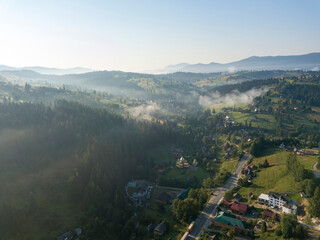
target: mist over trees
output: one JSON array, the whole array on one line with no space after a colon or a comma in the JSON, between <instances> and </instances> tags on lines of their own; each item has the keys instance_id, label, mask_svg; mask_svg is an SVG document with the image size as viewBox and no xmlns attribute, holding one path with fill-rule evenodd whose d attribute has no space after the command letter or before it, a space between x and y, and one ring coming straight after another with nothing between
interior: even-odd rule
<instances>
[{"instance_id":1,"label":"mist over trees","mask_svg":"<svg viewBox=\"0 0 320 240\"><path fill-rule=\"evenodd\" d=\"M1 211L0 222L1 233L5 238L26 239L32 239L36 237L28 235L28 223L36 224L40 228L45 226L58 236L58 222L66 221L68 212L56 212L55 208L64 211L70 207L74 215L80 217L78 223L85 227L85 236L96 239L103 239L107 235L112 239L127 239L131 233L133 209L129 206L124 194L125 183L133 177L153 179L150 170L153 160L146 156L146 151L150 147L175 138L173 133L164 124L160 125L155 123L139 122L106 112L106 111L85 106L78 103L62 100L56 102L53 106L25 103L21 104L11 103L0 103L0 144L1 156L0 163L3 182L0 192L0 207ZM19 198L24 199L21 205L11 204L17 196L10 189L17 181L26 181L26 187L18 194ZM2 175L6 172L12 175ZM41 191L46 193L40 196ZM34 181L39 182L36 186Z\"/></svg>"}]
</instances>

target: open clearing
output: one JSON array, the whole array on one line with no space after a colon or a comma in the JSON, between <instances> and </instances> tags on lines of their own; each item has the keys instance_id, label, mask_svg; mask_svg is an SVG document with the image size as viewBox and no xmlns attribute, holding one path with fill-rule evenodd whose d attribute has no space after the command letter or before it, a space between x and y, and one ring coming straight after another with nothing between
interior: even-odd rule
<instances>
[{"instance_id":1,"label":"open clearing","mask_svg":"<svg viewBox=\"0 0 320 240\"><path fill-rule=\"evenodd\" d=\"M259 163L263 163L267 159L270 165L270 167L262 169L259 172L257 171L252 183L249 187L245 187L241 188L239 192L246 198L251 192L256 196L258 196L262 193L266 193L270 191L279 192L298 192L297 184L286 168L286 162L287 156L291 153L278 149L267 149L262 157L254 158L252 163L258 166ZM298 154L297 158L305 167L307 169L311 170L313 164L316 160L318 156L299 156Z\"/></svg>"}]
</instances>

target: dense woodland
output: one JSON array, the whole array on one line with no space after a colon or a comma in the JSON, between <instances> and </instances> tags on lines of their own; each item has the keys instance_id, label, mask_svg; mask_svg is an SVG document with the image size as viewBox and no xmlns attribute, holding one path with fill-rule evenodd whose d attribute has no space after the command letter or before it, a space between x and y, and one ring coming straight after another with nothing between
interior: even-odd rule
<instances>
[{"instance_id":1,"label":"dense woodland","mask_svg":"<svg viewBox=\"0 0 320 240\"><path fill-rule=\"evenodd\" d=\"M31 176L57 165L61 164L61 168L53 167L54 171L52 178L44 175L38 176L40 181L38 186L31 185L33 189L24 189L20 196L24 201L19 205L13 205L10 200L14 196L10 196L11 191L6 193L10 186L9 181L1 187L1 211L0 224L2 235L8 239L47 239L48 236L35 235L30 237L28 230L29 222L42 227L51 228L53 232L60 225L56 221L60 218L52 210L58 205L77 206L72 208L80 218L77 222L86 229L84 236L96 239L104 239L108 235L110 239L128 239L133 229L132 223L133 209L129 207L125 198L123 189L126 182L134 176L144 178L152 179L152 159L147 158L145 154L147 149L174 137L165 125L138 122L97 109L86 107L79 103L63 101L57 101L52 107L47 107L41 104L18 104L12 103L0 104L1 114L0 118L1 134L0 138L1 158L0 162L2 177L5 172L18 173L23 172L23 176ZM39 197L40 188L47 188L46 195ZM16 176L21 179L26 179L13 173L10 180L14 181Z\"/></svg>"}]
</instances>

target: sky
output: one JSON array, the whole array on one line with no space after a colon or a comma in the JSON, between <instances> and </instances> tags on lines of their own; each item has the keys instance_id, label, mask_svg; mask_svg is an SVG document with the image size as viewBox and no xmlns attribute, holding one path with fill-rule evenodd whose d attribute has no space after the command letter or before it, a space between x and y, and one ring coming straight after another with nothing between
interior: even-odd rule
<instances>
[{"instance_id":1,"label":"sky","mask_svg":"<svg viewBox=\"0 0 320 240\"><path fill-rule=\"evenodd\" d=\"M78 67L86 67L98 70L118 70L138 72L159 69L171 64L177 64L182 62L193 63L205 63L214 62L225 63L252 56L283 55L295 55L313 52L320 52L320 1L316 0L258 0L233 0L207 0L117 0L111 1L85 0L0 0L0 64L17 67L30 66L39 66L63 68Z\"/></svg>"}]
</instances>

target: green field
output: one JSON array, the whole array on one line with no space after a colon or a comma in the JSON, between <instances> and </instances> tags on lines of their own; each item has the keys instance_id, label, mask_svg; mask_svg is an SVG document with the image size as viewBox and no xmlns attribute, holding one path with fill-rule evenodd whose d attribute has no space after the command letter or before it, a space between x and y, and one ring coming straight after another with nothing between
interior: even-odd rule
<instances>
[{"instance_id":1,"label":"green field","mask_svg":"<svg viewBox=\"0 0 320 240\"><path fill-rule=\"evenodd\" d=\"M196 178L200 184L202 183L203 179L207 178L209 177L209 173L205 171L202 167L198 167L196 171L184 169L180 169L174 166L174 167L168 170L164 175L167 179L177 179L180 181L185 181L189 178L192 177Z\"/></svg>"},{"instance_id":2,"label":"green field","mask_svg":"<svg viewBox=\"0 0 320 240\"><path fill-rule=\"evenodd\" d=\"M306 155L301 155L303 156L298 156L298 158L303 165L304 165L305 169L312 170L314 163L318 160L318 156Z\"/></svg>"},{"instance_id":3,"label":"green field","mask_svg":"<svg viewBox=\"0 0 320 240\"><path fill-rule=\"evenodd\" d=\"M298 185L288 171L286 167L286 160L289 153L285 151L278 149L269 149L264 152L264 156L258 158L254 158L252 162L256 167L259 163L263 163L266 158L270 165L270 167L262 169L256 173L256 177L253 178L252 184L248 187L244 187L240 189L239 193L246 197L251 191L255 196L259 196L262 193L266 193L270 191L281 192L298 192ZM297 158L305 167L307 169L312 169L312 165L316 160L317 156L299 156L298 154Z\"/></svg>"},{"instance_id":4,"label":"green field","mask_svg":"<svg viewBox=\"0 0 320 240\"><path fill-rule=\"evenodd\" d=\"M274 131L272 130L275 130L275 118L271 115L267 114L253 113L244 113L233 111L229 111L230 115L232 115L233 120L234 120L240 123L245 124L245 120L249 126L249 122L252 121L252 127L258 127L262 129Z\"/></svg>"},{"instance_id":5,"label":"green field","mask_svg":"<svg viewBox=\"0 0 320 240\"><path fill-rule=\"evenodd\" d=\"M233 173L238 163L238 160L226 160L221 163L215 163L214 165L217 170L216 172L218 173L219 172L228 172Z\"/></svg>"}]
</instances>

